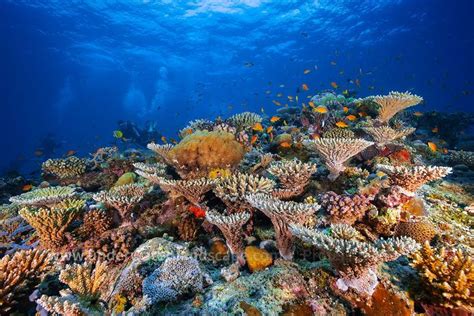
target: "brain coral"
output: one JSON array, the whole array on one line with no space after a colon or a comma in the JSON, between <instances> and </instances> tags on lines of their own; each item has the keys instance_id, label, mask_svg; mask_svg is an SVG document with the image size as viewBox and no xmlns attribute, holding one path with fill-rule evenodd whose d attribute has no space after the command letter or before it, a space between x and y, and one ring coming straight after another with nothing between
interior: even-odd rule
<instances>
[{"instance_id":1,"label":"brain coral","mask_svg":"<svg viewBox=\"0 0 474 316\"><path fill-rule=\"evenodd\" d=\"M234 167L240 162L244 155L244 149L241 144L236 141L234 135L226 132L220 131L209 132L205 131L199 131L187 136L177 145L170 151L170 156L177 166L177 171L185 178L194 178L207 175L212 170L216 168L230 168Z\"/></svg>"}]
</instances>

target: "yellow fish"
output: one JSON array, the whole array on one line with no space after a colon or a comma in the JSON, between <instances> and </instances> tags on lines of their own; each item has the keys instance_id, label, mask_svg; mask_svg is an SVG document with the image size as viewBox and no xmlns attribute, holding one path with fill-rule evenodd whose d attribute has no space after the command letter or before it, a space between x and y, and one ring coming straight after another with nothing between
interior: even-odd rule
<instances>
[{"instance_id":1,"label":"yellow fish","mask_svg":"<svg viewBox=\"0 0 474 316\"><path fill-rule=\"evenodd\" d=\"M167 143L167 139L164 135L163 137L162 135L161 140L163 143Z\"/></svg>"},{"instance_id":2,"label":"yellow fish","mask_svg":"<svg viewBox=\"0 0 474 316\"><path fill-rule=\"evenodd\" d=\"M272 119L271 117L270 122L274 123L275 122L279 121L280 119L280 117L276 116L272 116Z\"/></svg>"},{"instance_id":3,"label":"yellow fish","mask_svg":"<svg viewBox=\"0 0 474 316\"><path fill-rule=\"evenodd\" d=\"M313 101L309 101L308 103L310 107L315 108L315 105Z\"/></svg>"},{"instance_id":4,"label":"yellow fish","mask_svg":"<svg viewBox=\"0 0 474 316\"><path fill-rule=\"evenodd\" d=\"M342 92L342 93L344 96L348 96L349 95L349 91L347 89Z\"/></svg>"},{"instance_id":5,"label":"yellow fish","mask_svg":"<svg viewBox=\"0 0 474 316\"><path fill-rule=\"evenodd\" d=\"M116 131L113 131L113 137L116 138L120 139L124 137L122 136L124 136L122 131L118 130L114 130Z\"/></svg>"},{"instance_id":6,"label":"yellow fish","mask_svg":"<svg viewBox=\"0 0 474 316\"><path fill-rule=\"evenodd\" d=\"M320 106L313 108L313 112L324 114L328 112L328 111L327 107L323 106Z\"/></svg>"},{"instance_id":7,"label":"yellow fish","mask_svg":"<svg viewBox=\"0 0 474 316\"><path fill-rule=\"evenodd\" d=\"M302 90L307 91L309 90L309 88L307 84L303 83L301 86Z\"/></svg>"},{"instance_id":8,"label":"yellow fish","mask_svg":"<svg viewBox=\"0 0 474 316\"><path fill-rule=\"evenodd\" d=\"M386 176L386 174L384 172L380 171L379 171L376 173L377 177L382 178Z\"/></svg>"},{"instance_id":9,"label":"yellow fish","mask_svg":"<svg viewBox=\"0 0 474 316\"><path fill-rule=\"evenodd\" d=\"M345 117L350 121L354 121L357 120L357 117L354 115L349 115Z\"/></svg>"},{"instance_id":10,"label":"yellow fish","mask_svg":"<svg viewBox=\"0 0 474 316\"><path fill-rule=\"evenodd\" d=\"M271 101L277 106L281 106L281 103L277 101L273 100Z\"/></svg>"},{"instance_id":11,"label":"yellow fish","mask_svg":"<svg viewBox=\"0 0 474 316\"><path fill-rule=\"evenodd\" d=\"M340 128L347 128L348 126L348 124L342 121L338 121L335 125Z\"/></svg>"},{"instance_id":12,"label":"yellow fish","mask_svg":"<svg viewBox=\"0 0 474 316\"><path fill-rule=\"evenodd\" d=\"M255 131L260 132L264 130L264 129L261 123L258 122L254 124L252 128Z\"/></svg>"},{"instance_id":13,"label":"yellow fish","mask_svg":"<svg viewBox=\"0 0 474 316\"><path fill-rule=\"evenodd\" d=\"M437 150L437 146L436 144L432 142L428 142L427 144L429 148L432 152L436 152Z\"/></svg>"},{"instance_id":14,"label":"yellow fish","mask_svg":"<svg viewBox=\"0 0 474 316\"><path fill-rule=\"evenodd\" d=\"M330 85L335 89L337 89L339 87L337 83L335 82L331 82Z\"/></svg>"},{"instance_id":15,"label":"yellow fish","mask_svg":"<svg viewBox=\"0 0 474 316\"><path fill-rule=\"evenodd\" d=\"M305 71L304 69L304 73L305 75L310 73L312 71L310 69L306 69Z\"/></svg>"},{"instance_id":16,"label":"yellow fish","mask_svg":"<svg viewBox=\"0 0 474 316\"><path fill-rule=\"evenodd\" d=\"M269 134L273 131L273 126L269 126L266 130L266 133Z\"/></svg>"}]
</instances>

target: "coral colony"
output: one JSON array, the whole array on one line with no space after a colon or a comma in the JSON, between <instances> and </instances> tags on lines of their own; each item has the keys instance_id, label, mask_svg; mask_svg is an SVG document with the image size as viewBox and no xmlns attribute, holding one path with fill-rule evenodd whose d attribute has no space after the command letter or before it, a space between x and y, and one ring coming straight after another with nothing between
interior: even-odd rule
<instances>
[{"instance_id":1,"label":"coral colony","mask_svg":"<svg viewBox=\"0 0 474 316\"><path fill-rule=\"evenodd\" d=\"M474 232L474 187L462 174L473 172L474 153L436 148L414 128L417 117L405 110L420 103L422 98L405 91L357 99L326 92L311 99L311 107L282 108L271 118L248 112L214 120L196 119L179 131L180 139L175 145L150 143L147 149L128 155L114 147L101 148L87 158L72 157L46 160L42 165L43 181L22 194L9 197L10 203L1 206L0 314L117 315L161 314L198 315L351 315L358 313L373 315L472 315L474 311Z\"/></svg>"}]
</instances>

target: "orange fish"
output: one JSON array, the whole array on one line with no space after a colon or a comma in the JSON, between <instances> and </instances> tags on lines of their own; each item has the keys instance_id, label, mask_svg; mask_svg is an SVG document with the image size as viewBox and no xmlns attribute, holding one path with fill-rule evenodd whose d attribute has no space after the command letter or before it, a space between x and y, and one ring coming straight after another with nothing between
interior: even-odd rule
<instances>
[{"instance_id":1,"label":"orange fish","mask_svg":"<svg viewBox=\"0 0 474 316\"><path fill-rule=\"evenodd\" d=\"M417 117L419 117L423 116L423 113L418 111L419 112L414 112L413 115Z\"/></svg>"},{"instance_id":2,"label":"orange fish","mask_svg":"<svg viewBox=\"0 0 474 316\"><path fill-rule=\"evenodd\" d=\"M310 107L314 108L315 106L315 105L313 101L309 101L308 103Z\"/></svg>"},{"instance_id":3,"label":"orange fish","mask_svg":"<svg viewBox=\"0 0 474 316\"><path fill-rule=\"evenodd\" d=\"M274 123L280 120L280 117L276 116L273 116L270 120L270 122Z\"/></svg>"},{"instance_id":4,"label":"orange fish","mask_svg":"<svg viewBox=\"0 0 474 316\"><path fill-rule=\"evenodd\" d=\"M320 135L316 133L315 133L311 135L311 139L319 139L320 137Z\"/></svg>"},{"instance_id":5,"label":"orange fish","mask_svg":"<svg viewBox=\"0 0 474 316\"><path fill-rule=\"evenodd\" d=\"M349 115L345 117L350 121L354 121L357 120L357 117L354 115Z\"/></svg>"},{"instance_id":6,"label":"orange fish","mask_svg":"<svg viewBox=\"0 0 474 316\"><path fill-rule=\"evenodd\" d=\"M303 71L305 72L304 73L305 75L310 73L312 71L308 69L307 69Z\"/></svg>"},{"instance_id":7,"label":"orange fish","mask_svg":"<svg viewBox=\"0 0 474 316\"><path fill-rule=\"evenodd\" d=\"M360 112L357 114L361 117L366 117L367 115L368 114L364 112Z\"/></svg>"},{"instance_id":8,"label":"orange fish","mask_svg":"<svg viewBox=\"0 0 474 316\"><path fill-rule=\"evenodd\" d=\"M307 84L303 83L301 86L302 90L307 91L309 90L309 88Z\"/></svg>"},{"instance_id":9,"label":"orange fish","mask_svg":"<svg viewBox=\"0 0 474 316\"><path fill-rule=\"evenodd\" d=\"M349 111L349 108L346 106L343 107L343 112L346 113Z\"/></svg>"},{"instance_id":10,"label":"orange fish","mask_svg":"<svg viewBox=\"0 0 474 316\"><path fill-rule=\"evenodd\" d=\"M264 129L261 123L258 122L254 124L252 128L255 131L260 132L264 130Z\"/></svg>"},{"instance_id":11,"label":"orange fish","mask_svg":"<svg viewBox=\"0 0 474 316\"><path fill-rule=\"evenodd\" d=\"M257 135L253 135L250 142L252 146L254 144L256 144L254 143L258 140L258 136Z\"/></svg>"},{"instance_id":12,"label":"orange fish","mask_svg":"<svg viewBox=\"0 0 474 316\"><path fill-rule=\"evenodd\" d=\"M347 128L348 126L348 124L342 121L338 121L335 125L340 128Z\"/></svg>"},{"instance_id":13,"label":"orange fish","mask_svg":"<svg viewBox=\"0 0 474 316\"><path fill-rule=\"evenodd\" d=\"M437 146L436 144L432 142L428 142L427 144L429 148L432 152L436 152L437 150Z\"/></svg>"},{"instance_id":14,"label":"orange fish","mask_svg":"<svg viewBox=\"0 0 474 316\"><path fill-rule=\"evenodd\" d=\"M337 89L339 87L337 83L335 82L331 82L330 85L335 89Z\"/></svg>"},{"instance_id":15,"label":"orange fish","mask_svg":"<svg viewBox=\"0 0 474 316\"><path fill-rule=\"evenodd\" d=\"M445 148L441 151L445 154L448 154L449 153L448 149Z\"/></svg>"},{"instance_id":16,"label":"orange fish","mask_svg":"<svg viewBox=\"0 0 474 316\"><path fill-rule=\"evenodd\" d=\"M69 157L75 154L77 152L73 150L70 150L66 152L66 156Z\"/></svg>"},{"instance_id":17,"label":"orange fish","mask_svg":"<svg viewBox=\"0 0 474 316\"><path fill-rule=\"evenodd\" d=\"M272 100L273 103L277 106L281 106L281 103L275 100Z\"/></svg>"},{"instance_id":18,"label":"orange fish","mask_svg":"<svg viewBox=\"0 0 474 316\"><path fill-rule=\"evenodd\" d=\"M31 184L27 184L22 187L22 191L26 192L31 190L33 187Z\"/></svg>"},{"instance_id":19,"label":"orange fish","mask_svg":"<svg viewBox=\"0 0 474 316\"><path fill-rule=\"evenodd\" d=\"M189 211L193 213L196 218L204 218L206 214L205 210L197 206L193 205L189 206Z\"/></svg>"},{"instance_id":20,"label":"orange fish","mask_svg":"<svg viewBox=\"0 0 474 316\"><path fill-rule=\"evenodd\" d=\"M438 133L439 132L439 128L437 127L433 128L431 131L434 133Z\"/></svg>"},{"instance_id":21,"label":"orange fish","mask_svg":"<svg viewBox=\"0 0 474 316\"><path fill-rule=\"evenodd\" d=\"M268 134L272 132L273 128L273 126L269 126L266 130L267 135Z\"/></svg>"},{"instance_id":22,"label":"orange fish","mask_svg":"<svg viewBox=\"0 0 474 316\"><path fill-rule=\"evenodd\" d=\"M285 142L283 142L279 144L279 146L285 148L289 148L291 147L291 143L287 141Z\"/></svg>"},{"instance_id":23,"label":"orange fish","mask_svg":"<svg viewBox=\"0 0 474 316\"><path fill-rule=\"evenodd\" d=\"M324 114L328 112L328 111L327 107L323 106L319 106L315 108L313 108L313 112Z\"/></svg>"}]
</instances>

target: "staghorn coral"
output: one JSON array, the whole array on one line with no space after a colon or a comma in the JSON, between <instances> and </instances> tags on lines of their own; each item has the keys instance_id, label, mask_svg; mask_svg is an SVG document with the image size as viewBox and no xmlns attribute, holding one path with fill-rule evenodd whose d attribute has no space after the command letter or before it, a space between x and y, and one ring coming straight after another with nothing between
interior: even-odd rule
<instances>
[{"instance_id":1,"label":"staghorn coral","mask_svg":"<svg viewBox=\"0 0 474 316\"><path fill-rule=\"evenodd\" d=\"M343 195L339 195L331 191L320 195L320 201L321 207L325 209L329 216L329 222L335 224L346 224L353 225L356 221L361 220L370 209L374 208L369 197L360 194L350 195L345 194Z\"/></svg>"},{"instance_id":2,"label":"staghorn coral","mask_svg":"<svg viewBox=\"0 0 474 316\"><path fill-rule=\"evenodd\" d=\"M330 173L328 178L333 182L345 168L344 163L374 143L358 138L353 139L343 138L320 138L322 139L308 140L303 143L308 147L316 151L323 159L327 168L329 169Z\"/></svg>"},{"instance_id":3,"label":"staghorn coral","mask_svg":"<svg viewBox=\"0 0 474 316\"><path fill-rule=\"evenodd\" d=\"M243 158L245 151L241 144L237 142L233 134L218 131L214 132L198 131L182 139L181 142L171 149L167 154L172 161L172 165L181 177L185 179L196 178L207 176L211 170L218 168L231 169L235 168Z\"/></svg>"},{"instance_id":4,"label":"staghorn coral","mask_svg":"<svg viewBox=\"0 0 474 316\"><path fill-rule=\"evenodd\" d=\"M255 113L249 112L244 112L242 113L236 114L228 118L227 121L228 123L237 128L238 132L239 131L245 130L250 128L255 124L259 122L262 122L262 117L259 115Z\"/></svg>"},{"instance_id":5,"label":"staghorn coral","mask_svg":"<svg viewBox=\"0 0 474 316\"><path fill-rule=\"evenodd\" d=\"M106 308L100 301L101 296L107 284L110 271L106 263L102 262L97 262L93 264L87 262L82 264L77 264L67 265L61 272L59 276L59 280L68 286L68 289L60 291L60 297L43 295L36 302L49 312L67 315L102 315L106 312Z\"/></svg>"},{"instance_id":6,"label":"staghorn coral","mask_svg":"<svg viewBox=\"0 0 474 316\"><path fill-rule=\"evenodd\" d=\"M413 195L420 187L429 182L443 178L452 172L452 168L448 167L432 166L401 166L379 165L376 167L381 171L382 171L388 174L392 185L397 185L404 189L408 195Z\"/></svg>"},{"instance_id":7,"label":"staghorn coral","mask_svg":"<svg viewBox=\"0 0 474 316\"><path fill-rule=\"evenodd\" d=\"M223 179L217 183L214 189L214 193L225 202L229 208L240 210L244 209L249 206L244 196L250 193L261 193L270 194L276 184L270 179L254 175L241 173L238 173Z\"/></svg>"},{"instance_id":8,"label":"staghorn coral","mask_svg":"<svg viewBox=\"0 0 474 316\"><path fill-rule=\"evenodd\" d=\"M397 139L402 138L411 134L417 129L413 128L394 129L388 126L381 126L377 127L366 127L362 129L371 136L374 140L379 148L382 148Z\"/></svg>"},{"instance_id":9,"label":"staghorn coral","mask_svg":"<svg viewBox=\"0 0 474 316\"><path fill-rule=\"evenodd\" d=\"M11 197L10 202L16 203L20 205L25 205L38 207L43 206L53 205L62 201L66 199L76 197L77 193L73 187L67 187L58 186L52 187L42 188L27 192L20 195Z\"/></svg>"},{"instance_id":10,"label":"staghorn coral","mask_svg":"<svg viewBox=\"0 0 474 316\"><path fill-rule=\"evenodd\" d=\"M70 236L67 234L67 230L72 222L81 214L85 203L83 200L74 200L68 199L54 205L49 208L38 208L24 207L19 212L20 216L24 218L36 231L40 239L41 246L46 249L58 250L63 246L67 245L71 240Z\"/></svg>"},{"instance_id":11,"label":"staghorn coral","mask_svg":"<svg viewBox=\"0 0 474 316\"><path fill-rule=\"evenodd\" d=\"M14 308L18 305L20 300L31 294L34 288L41 280L45 273L49 272L52 268L52 257L48 252L39 250L20 250L12 256L7 255L0 259L0 314L7 315L11 313Z\"/></svg>"},{"instance_id":12,"label":"staghorn coral","mask_svg":"<svg viewBox=\"0 0 474 316\"><path fill-rule=\"evenodd\" d=\"M378 104L380 108L377 118L378 121L382 123L387 123L395 115L399 112L405 109L416 105L423 101L423 98L419 96L411 94L410 92L398 92L392 91L387 95L383 96L379 95L367 98Z\"/></svg>"},{"instance_id":13,"label":"staghorn coral","mask_svg":"<svg viewBox=\"0 0 474 316\"><path fill-rule=\"evenodd\" d=\"M304 191L305 187L309 184L311 175L317 171L317 166L312 163L303 163L296 159L292 160L287 160L275 162L271 164L267 171L278 178L281 188L278 189L272 192L272 195L279 198L286 199L301 195Z\"/></svg>"},{"instance_id":14,"label":"staghorn coral","mask_svg":"<svg viewBox=\"0 0 474 316\"><path fill-rule=\"evenodd\" d=\"M147 190L144 187L137 184L129 184L112 188L108 191L102 191L93 195L93 199L117 210L122 220L122 226L130 225L132 222L134 217L133 210L137 203L141 201Z\"/></svg>"},{"instance_id":15,"label":"staghorn coral","mask_svg":"<svg viewBox=\"0 0 474 316\"><path fill-rule=\"evenodd\" d=\"M52 174L57 177L61 179L79 176L85 173L86 169L86 159L80 159L74 156L66 158L62 159L63 158L57 159L49 159L45 161L42 165L42 169L44 173Z\"/></svg>"},{"instance_id":16,"label":"staghorn coral","mask_svg":"<svg viewBox=\"0 0 474 316\"><path fill-rule=\"evenodd\" d=\"M244 250L244 246L243 242L244 238L243 226L250 218L250 213L245 212L228 215L219 214L217 211L210 211L206 212L206 220L212 224L217 226L224 236L226 240L226 243L232 254L236 256L238 261L241 266L245 265Z\"/></svg>"},{"instance_id":17,"label":"staghorn coral","mask_svg":"<svg viewBox=\"0 0 474 316\"><path fill-rule=\"evenodd\" d=\"M474 313L474 266L471 256L460 249L445 250L445 248L437 249L433 249L427 241L420 251L413 254L411 264L419 273L425 285L424 289L428 290L431 301L440 305L451 308L460 307L471 313Z\"/></svg>"},{"instance_id":18,"label":"staghorn coral","mask_svg":"<svg viewBox=\"0 0 474 316\"><path fill-rule=\"evenodd\" d=\"M143 281L142 287L144 296L150 306L159 302L170 301L174 301L180 296L188 294L193 294L202 292L205 286L212 282L209 276L203 272L199 266L199 262L193 258L182 256L168 257L160 267L147 277Z\"/></svg>"},{"instance_id":19,"label":"staghorn coral","mask_svg":"<svg viewBox=\"0 0 474 316\"><path fill-rule=\"evenodd\" d=\"M387 239L389 240L379 240L374 243L363 242L351 239L340 238L342 234L334 235L329 235L323 232L306 228L298 225L290 225L290 228L294 235L306 242L310 243L323 253L324 256L328 258L332 265L341 277L337 282L338 289L346 290L350 287L356 290L358 293L370 296L372 295L378 282L375 272L377 266L383 262L396 260L399 256L406 255L417 250L419 246L413 239L406 237ZM331 225L331 231L337 231L337 225ZM353 229L346 225L342 228ZM343 236L352 235L352 232Z\"/></svg>"},{"instance_id":20,"label":"staghorn coral","mask_svg":"<svg viewBox=\"0 0 474 316\"><path fill-rule=\"evenodd\" d=\"M400 221L397 225L395 229L394 236L397 237L406 236L411 238L422 244L426 241L430 241L437 235L437 231L435 227L431 222L426 219L422 218L411 218L406 221Z\"/></svg>"},{"instance_id":21,"label":"staghorn coral","mask_svg":"<svg viewBox=\"0 0 474 316\"><path fill-rule=\"evenodd\" d=\"M275 229L277 246L282 257L287 260L291 260L293 256L293 250L292 234L289 228L289 224L297 224L302 225L311 221L311 217L321 207L317 204L298 203L290 201L284 202L271 197L265 194L247 194L247 201L254 207L262 211L266 216L270 218Z\"/></svg>"},{"instance_id":22,"label":"staghorn coral","mask_svg":"<svg viewBox=\"0 0 474 316\"><path fill-rule=\"evenodd\" d=\"M332 128L323 134L323 138L355 138L355 133L352 131L348 129L338 128Z\"/></svg>"}]
</instances>

